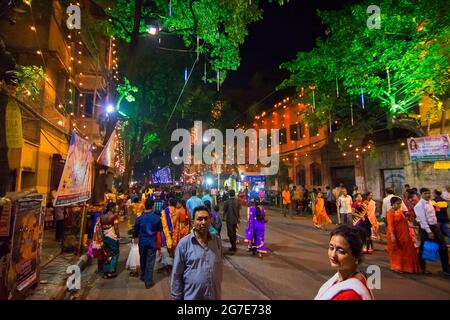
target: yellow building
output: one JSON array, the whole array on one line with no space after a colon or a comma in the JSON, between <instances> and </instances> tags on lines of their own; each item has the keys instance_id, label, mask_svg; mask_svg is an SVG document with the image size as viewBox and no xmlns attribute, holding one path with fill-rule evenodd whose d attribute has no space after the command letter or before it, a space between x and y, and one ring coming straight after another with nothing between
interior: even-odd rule
<instances>
[{"instance_id":1,"label":"yellow building","mask_svg":"<svg viewBox=\"0 0 450 320\"><path fill-rule=\"evenodd\" d=\"M32 11L28 5L21 4L26 13L17 15L17 23L11 26L5 21L0 21L0 26L7 48L14 56L18 65L34 65L42 67L46 75L46 79L39 96L34 100L23 98L18 100L22 115L22 122L24 143L22 149L10 149L8 153L9 164L11 172L10 181L10 191L21 191L35 188L39 192L47 195L57 188L67 154L71 131L75 129L84 138L97 145L102 145L103 137L98 121L105 115L108 77L112 75L111 50L111 39L92 35L86 23L89 19L83 18L84 28L77 30L68 30L66 23L67 15L62 1L52 0L32 1ZM87 7L82 8L83 14L90 12ZM88 7L88 1L80 3Z\"/></svg>"}]
</instances>

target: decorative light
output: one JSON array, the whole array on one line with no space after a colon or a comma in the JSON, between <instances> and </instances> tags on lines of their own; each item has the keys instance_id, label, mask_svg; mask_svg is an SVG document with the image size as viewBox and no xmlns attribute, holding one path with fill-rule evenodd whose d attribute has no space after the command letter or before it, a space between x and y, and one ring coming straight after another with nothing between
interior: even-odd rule
<instances>
[{"instance_id":1,"label":"decorative light","mask_svg":"<svg viewBox=\"0 0 450 320\"><path fill-rule=\"evenodd\" d=\"M349 148L352 148L354 146L351 144L350 143Z\"/></svg>"},{"instance_id":2,"label":"decorative light","mask_svg":"<svg viewBox=\"0 0 450 320\"><path fill-rule=\"evenodd\" d=\"M71 49L71 46L69 45L66 47L69 49Z\"/></svg>"},{"instance_id":3,"label":"decorative light","mask_svg":"<svg viewBox=\"0 0 450 320\"><path fill-rule=\"evenodd\" d=\"M356 158L359 158L359 155L356 155Z\"/></svg>"},{"instance_id":4,"label":"decorative light","mask_svg":"<svg viewBox=\"0 0 450 320\"><path fill-rule=\"evenodd\" d=\"M401 146L405 146L405 143L403 142L402 141Z\"/></svg>"},{"instance_id":5,"label":"decorative light","mask_svg":"<svg viewBox=\"0 0 450 320\"><path fill-rule=\"evenodd\" d=\"M35 52L39 55L41 55L43 53L39 50L38 50Z\"/></svg>"},{"instance_id":6,"label":"decorative light","mask_svg":"<svg viewBox=\"0 0 450 320\"><path fill-rule=\"evenodd\" d=\"M58 125L63 126L63 124L62 120L59 120L57 123Z\"/></svg>"},{"instance_id":7,"label":"decorative light","mask_svg":"<svg viewBox=\"0 0 450 320\"><path fill-rule=\"evenodd\" d=\"M344 152L342 155L345 157L347 154Z\"/></svg>"},{"instance_id":8,"label":"decorative light","mask_svg":"<svg viewBox=\"0 0 450 320\"><path fill-rule=\"evenodd\" d=\"M359 148L356 148L355 151L358 152L359 150Z\"/></svg>"},{"instance_id":9,"label":"decorative light","mask_svg":"<svg viewBox=\"0 0 450 320\"><path fill-rule=\"evenodd\" d=\"M36 28L33 26L32 26L29 28L33 31L36 31Z\"/></svg>"},{"instance_id":10,"label":"decorative light","mask_svg":"<svg viewBox=\"0 0 450 320\"><path fill-rule=\"evenodd\" d=\"M77 126L75 125L77 124L73 123L73 127Z\"/></svg>"},{"instance_id":11,"label":"decorative light","mask_svg":"<svg viewBox=\"0 0 450 320\"><path fill-rule=\"evenodd\" d=\"M85 139L88 139L88 136L85 136Z\"/></svg>"},{"instance_id":12,"label":"decorative light","mask_svg":"<svg viewBox=\"0 0 450 320\"><path fill-rule=\"evenodd\" d=\"M63 108L62 104L59 104L58 106L60 109Z\"/></svg>"},{"instance_id":13,"label":"decorative light","mask_svg":"<svg viewBox=\"0 0 450 320\"><path fill-rule=\"evenodd\" d=\"M85 118L85 116L86 115L82 114L82 118Z\"/></svg>"},{"instance_id":14,"label":"decorative light","mask_svg":"<svg viewBox=\"0 0 450 320\"><path fill-rule=\"evenodd\" d=\"M78 51L78 54L81 55L83 53L80 51Z\"/></svg>"},{"instance_id":15,"label":"decorative light","mask_svg":"<svg viewBox=\"0 0 450 320\"><path fill-rule=\"evenodd\" d=\"M82 45L82 43L83 42L79 41L79 44Z\"/></svg>"}]
</instances>

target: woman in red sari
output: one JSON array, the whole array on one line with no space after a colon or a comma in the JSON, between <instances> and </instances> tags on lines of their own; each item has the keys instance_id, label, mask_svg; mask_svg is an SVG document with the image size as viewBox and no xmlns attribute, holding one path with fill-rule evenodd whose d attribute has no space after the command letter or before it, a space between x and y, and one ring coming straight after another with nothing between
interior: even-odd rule
<instances>
[{"instance_id":1,"label":"woman in red sari","mask_svg":"<svg viewBox=\"0 0 450 320\"><path fill-rule=\"evenodd\" d=\"M392 270L397 272L418 273L420 272L420 268L418 254L410 235L408 221L401 209L402 199L398 197L391 198L391 208L387 213L387 247L390 258L390 266Z\"/></svg>"},{"instance_id":2,"label":"woman in red sari","mask_svg":"<svg viewBox=\"0 0 450 320\"><path fill-rule=\"evenodd\" d=\"M331 266L338 272L326 282L320 289L314 300L373 300L374 298L372 293L363 274L357 269L361 263L363 242L360 231L356 227L345 225L341 225L332 231L329 243L328 255Z\"/></svg>"}]
</instances>

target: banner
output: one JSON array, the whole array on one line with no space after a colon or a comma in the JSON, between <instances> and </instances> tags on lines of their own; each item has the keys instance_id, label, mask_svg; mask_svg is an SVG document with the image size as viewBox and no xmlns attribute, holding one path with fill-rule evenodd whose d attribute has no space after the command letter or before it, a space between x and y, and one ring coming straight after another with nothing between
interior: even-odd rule
<instances>
[{"instance_id":1,"label":"banner","mask_svg":"<svg viewBox=\"0 0 450 320\"><path fill-rule=\"evenodd\" d=\"M9 288L20 291L24 290L37 281L37 277L39 258L40 222L42 199L24 199L16 201L15 208L15 216L12 243L8 276Z\"/></svg>"},{"instance_id":2,"label":"banner","mask_svg":"<svg viewBox=\"0 0 450 320\"><path fill-rule=\"evenodd\" d=\"M170 183L172 182L171 177L170 167L164 167L156 172L156 173L152 175L153 183L161 183L165 184Z\"/></svg>"},{"instance_id":3,"label":"banner","mask_svg":"<svg viewBox=\"0 0 450 320\"><path fill-rule=\"evenodd\" d=\"M450 160L450 151L449 147L450 143L449 136L448 134L444 134L440 135L422 137L412 138L407 139L409 153L412 161L414 162L418 162L420 161L425 162L446 161Z\"/></svg>"},{"instance_id":4,"label":"banner","mask_svg":"<svg viewBox=\"0 0 450 320\"><path fill-rule=\"evenodd\" d=\"M97 160L98 164L106 166L111 168L115 166L115 152L117 145L118 140L117 138L116 129L114 129L107 143L104 147L102 151Z\"/></svg>"},{"instance_id":5,"label":"banner","mask_svg":"<svg viewBox=\"0 0 450 320\"><path fill-rule=\"evenodd\" d=\"M92 166L92 144L78 136L74 130L72 134L67 158L54 202L54 206L65 206L85 201L91 198Z\"/></svg>"},{"instance_id":6,"label":"banner","mask_svg":"<svg viewBox=\"0 0 450 320\"><path fill-rule=\"evenodd\" d=\"M22 148L23 144L22 120L20 108L19 107L14 99L9 99L9 102L6 108L6 118L5 122L6 134L6 140L8 148L12 149L17 148Z\"/></svg>"},{"instance_id":7,"label":"banner","mask_svg":"<svg viewBox=\"0 0 450 320\"><path fill-rule=\"evenodd\" d=\"M450 169L450 161L438 161L434 163L434 169Z\"/></svg>"}]
</instances>

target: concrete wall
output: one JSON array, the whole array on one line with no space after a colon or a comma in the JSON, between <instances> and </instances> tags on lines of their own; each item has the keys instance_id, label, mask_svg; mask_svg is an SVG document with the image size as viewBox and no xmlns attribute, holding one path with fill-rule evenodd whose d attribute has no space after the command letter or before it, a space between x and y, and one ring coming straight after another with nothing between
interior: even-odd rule
<instances>
[{"instance_id":1,"label":"concrete wall","mask_svg":"<svg viewBox=\"0 0 450 320\"><path fill-rule=\"evenodd\" d=\"M433 163L424 163L426 162L412 163L406 147L402 147L400 142L377 146L378 156L374 159L369 159L368 155L364 159L366 185L370 186L371 190L374 194L374 198L378 200L383 197L383 179L381 173L383 169L404 169L405 183L417 188L426 187L433 189L437 187L442 187L450 183L450 170L438 170L433 168Z\"/></svg>"}]
</instances>

